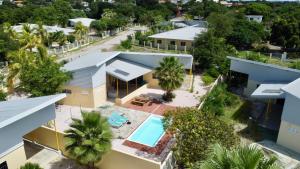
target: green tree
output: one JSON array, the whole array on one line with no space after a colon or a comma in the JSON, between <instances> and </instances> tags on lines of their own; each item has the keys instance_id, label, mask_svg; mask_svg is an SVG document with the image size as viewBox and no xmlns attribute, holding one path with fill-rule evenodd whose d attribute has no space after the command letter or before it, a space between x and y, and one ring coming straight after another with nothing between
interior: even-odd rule
<instances>
[{"instance_id":1,"label":"green tree","mask_svg":"<svg viewBox=\"0 0 300 169\"><path fill-rule=\"evenodd\" d=\"M155 76L156 76L159 82L159 86L164 90L166 91L166 92L163 97L165 101L171 101L174 96L173 97L172 91L180 87L182 84L184 80L184 73L185 75L184 67L180 62L178 58L174 57L166 57L164 58L163 59L161 63L160 61L160 66L156 68L155 72Z\"/></svg>"},{"instance_id":2,"label":"green tree","mask_svg":"<svg viewBox=\"0 0 300 169\"><path fill-rule=\"evenodd\" d=\"M228 70L229 64L226 57L227 56L234 52L234 48L230 45L226 44L226 42L224 38L220 38L215 36L213 31L208 31L207 33L203 33L198 36L195 40L194 49L194 57L195 61L194 61L196 65L205 70L211 70L217 73L216 77L219 74L226 74Z\"/></svg>"},{"instance_id":3,"label":"green tree","mask_svg":"<svg viewBox=\"0 0 300 169\"><path fill-rule=\"evenodd\" d=\"M80 22L76 23L75 27L74 30L75 28L75 33L80 41L81 40L82 40L85 35L86 37L86 35L88 32L88 28L85 26Z\"/></svg>"},{"instance_id":4,"label":"green tree","mask_svg":"<svg viewBox=\"0 0 300 169\"><path fill-rule=\"evenodd\" d=\"M209 24L209 29L211 29L213 30L216 37L226 37L230 34L232 33L234 24L234 17L229 13L224 14L226 15L219 13L212 13L208 16L207 20Z\"/></svg>"},{"instance_id":5,"label":"green tree","mask_svg":"<svg viewBox=\"0 0 300 169\"><path fill-rule=\"evenodd\" d=\"M63 85L71 79L71 78L70 74L66 72L61 70L62 65L58 64L53 58L48 57L44 57L44 59L39 59L39 63L37 61L35 65L28 64L22 65L19 80L20 78L20 89L25 92L31 94L33 97L49 95L57 93L62 91L62 89Z\"/></svg>"},{"instance_id":6,"label":"green tree","mask_svg":"<svg viewBox=\"0 0 300 169\"><path fill-rule=\"evenodd\" d=\"M246 5L245 9L245 13L248 15L261 15L264 17L270 16L268 15L272 13L272 7L271 7L268 5L264 3L258 2L260 3L256 3L257 2L253 3L249 3L248 5Z\"/></svg>"},{"instance_id":7,"label":"green tree","mask_svg":"<svg viewBox=\"0 0 300 169\"><path fill-rule=\"evenodd\" d=\"M235 20L234 26L232 34L230 34L228 38L228 42L236 47L236 48L241 49L246 49L251 48L253 44L258 43L260 43L267 38L268 34L265 29L263 25L254 21L247 21L246 19L242 18Z\"/></svg>"},{"instance_id":8,"label":"green tree","mask_svg":"<svg viewBox=\"0 0 300 169\"><path fill-rule=\"evenodd\" d=\"M95 168L95 164L101 161L103 155L109 151L111 147L112 131L111 133L110 127L106 119L100 116L100 112L82 112L82 120L77 119L73 119L73 121L70 126L72 128L64 132L67 134L65 136L66 140L65 144L65 148L72 158L76 160L81 164L86 165L91 169Z\"/></svg>"},{"instance_id":9,"label":"green tree","mask_svg":"<svg viewBox=\"0 0 300 169\"><path fill-rule=\"evenodd\" d=\"M0 101L5 101L7 96L6 92L5 92L1 89L4 85L5 87L5 79L4 81L5 77L0 71Z\"/></svg>"},{"instance_id":10,"label":"green tree","mask_svg":"<svg viewBox=\"0 0 300 169\"><path fill-rule=\"evenodd\" d=\"M206 159L209 152L209 145L219 143L228 148L236 144L238 140L234 133L234 130L232 126L225 123L217 117L213 115L208 113L204 113L197 109L193 108L184 108L182 109L178 109L165 113L164 125L167 130L175 135L176 141L173 148L175 158L180 167L190 167L194 163Z\"/></svg>"},{"instance_id":11,"label":"green tree","mask_svg":"<svg viewBox=\"0 0 300 169\"><path fill-rule=\"evenodd\" d=\"M257 148L253 146L240 146L236 148L231 149L227 149L227 148L220 145L220 144L216 144L212 146L212 149L209 155L208 159L201 163L199 162L195 164L192 168L193 169L230 169L234 168L247 169L280 169L280 168L276 163L277 159L275 157L271 157L269 158L265 156L262 150Z\"/></svg>"},{"instance_id":12,"label":"green tree","mask_svg":"<svg viewBox=\"0 0 300 169\"><path fill-rule=\"evenodd\" d=\"M42 169L38 164L32 163L26 163L25 165L20 167L20 169Z\"/></svg>"}]
</instances>

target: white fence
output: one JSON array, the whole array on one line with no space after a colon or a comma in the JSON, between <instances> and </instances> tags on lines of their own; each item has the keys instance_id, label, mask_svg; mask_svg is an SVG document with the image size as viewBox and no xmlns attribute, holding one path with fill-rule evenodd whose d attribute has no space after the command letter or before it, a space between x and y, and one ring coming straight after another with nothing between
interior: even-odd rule
<instances>
[{"instance_id":1,"label":"white fence","mask_svg":"<svg viewBox=\"0 0 300 169\"><path fill-rule=\"evenodd\" d=\"M207 97L212 90L221 82L225 79L222 78L224 77L220 75L211 86L211 87L206 93L204 96L204 99L203 99L198 107L198 110L200 110L203 106L205 102Z\"/></svg>"},{"instance_id":2,"label":"white fence","mask_svg":"<svg viewBox=\"0 0 300 169\"><path fill-rule=\"evenodd\" d=\"M140 43L138 40L133 40L133 45L139 46L152 48L156 48L158 50L166 50L179 51L183 51L187 53L191 48L191 47L184 46L172 45L171 44L165 45L152 42L148 42L144 41Z\"/></svg>"},{"instance_id":3,"label":"white fence","mask_svg":"<svg viewBox=\"0 0 300 169\"><path fill-rule=\"evenodd\" d=\"M110 37L115 35L124 30L126 29L124 28L118 28L115 30L110 30L102 32L100 36L88 36L81 40L76 40L76 41L72 43L66 44L62 46L52 48L48 48L48 52L49 54L53 54L57 55L66 53L67 52L75 50L88 45L94 42Z\"/></svg>"}]
</instances>

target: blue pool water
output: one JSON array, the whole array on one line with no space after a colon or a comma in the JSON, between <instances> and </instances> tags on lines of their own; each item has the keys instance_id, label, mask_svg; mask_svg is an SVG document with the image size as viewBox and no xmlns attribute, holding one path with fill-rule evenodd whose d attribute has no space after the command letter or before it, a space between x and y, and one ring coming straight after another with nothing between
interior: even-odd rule
<instances>
[{"instance_id":1,"label":"blue pool water","mask_svg":"<svg viewBox=\"0 0 300 169\"><path fill-rule=\"evenodd\" d=\"M158 142L164 133L163 123L162 118L154 116L150 116L139 128L135 130L133 134L127 139L130 141L135 142L146 145L152 147L154 147Z\"/></svg>"}]
</instances>

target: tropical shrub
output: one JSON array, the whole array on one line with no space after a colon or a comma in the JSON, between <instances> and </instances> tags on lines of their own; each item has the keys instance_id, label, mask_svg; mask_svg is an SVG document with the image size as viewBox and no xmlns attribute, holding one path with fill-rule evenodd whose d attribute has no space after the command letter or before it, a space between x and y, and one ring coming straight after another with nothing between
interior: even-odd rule
<instances>
[{"instance_id":1,"label":"tropical shrub","mask_svg":"<svg viewBox=\"0 0 300 169\"><path fill-rule=\"evenodd\" d=\"M204 81L204 85L209 85L215 81L215 78L210 75L206 72L201 76L202 78L203 83Z\"/></svg>"},{"instance_id":2,"label":"tropical shrub","mask_svg":"<svg viewBox=\"0 0 300 169\"><path fill-rule=\"evenodd\" d=\"M184 80L184 75L185 73L183 64L180 63L178 58L174 57L166 57L164 58L163 59L161 63L160 61L160 66L156 68L155 72L155 76L156 76L159 82L159 86L164 90L166 91L166 92L163 97L163 99L167 101L171 101L174 96L172 93L172 91L180 87L181 87L182 84Z\"/></svg>"},{"instance_id":3,"label":"tropical shrub","mask_svg":"<svg viewBox=\"0 0 300 169\"><path fill-rule=\"evenodd\" d=\"M101 117L99 112L82 112L82 120L76 119L72 119L73 121L70 126L72 128L64 132L66 133L65 137L65 148L70 156L81 164L85 165L92 169L95 168L95 164L101 161L103 155L109 151L111 147L112 132L106 118Z\"/></svg>"},{"instance_id":4,"label":"tropical shrub","mask_svg":"<svg viewBox=\"0 0 300 169\"><path fill-rule=\"evenodd\" d=\"M192 169L227 169L225 168L231 169L235 168L256 169L280 169L279 165L277 165L276 160L277 162L277 158L273 156L268 158L264 155L263 151L254 146L242 146L231 149L227 149L227 148L220 145L220 144L216 144L211 147L211 151L208 158L206 160L202 162L198 162L193 165Z\"/></svg>"},{"instance_id":5,"label":"tropical shrub","mask_svg":"<svg viewBox=\"0 0 300 169\"><path fill-rule=\"evenodd\" d=\"M38 164L32 163L26 163L25 165L20 167L20 169L42 169Z\"/></svg>"},{"instance_id":6,"label":"tropical shrub","mask_svg":"<svg viewBox=\"0 0 300 169\"><path fill-rule=\"evenodd\" d=\"M219 143L228 148L236 144L238 140L234 133L233 127L224 122L217 117L209 113L205 113L197 109L191 108L182 108L171 111L165 113L164 125L167 130L175 134L175 143L173 149L175 158L179 167L190 167L194 163L206 159L209 151L209 145L216 143Z\"/></svg>"},{"instance_id":7,"label":"tropical shrub","mask_svg":"<svg viewBox=\"0 0 300 169\"><path fill-rule=\"evenodd\" d=\"M52 59L54 58L45 57L47 58L42 59L34 65L30 64L26 64L22 66L21 72L19 77L20 81L20 86L19 84L20 90L21 90L27 93L31 94L31 96L43 96L48 95L55 94L62 91L62 89L63 85L71 79L71 75L67 72L61 70L62 65L61 65Z\"/></svg>"},{"instance_id":8,"label":"tropical shrub","mask_svg":"<svg viewBox=\"0 0 300 169\"><path fill-rule=\"evenodd\" d=\"M73 43L75 42L76 38L74 35L68 35L67 38L68 42Z\"/></svg>"},{"instance_id":9,"label":"tropical shrub","mask_svg":"<svg viewBox=\"0 0 300 169\"><path fill-rule=\"evenodd\" d=\"M224 83L221 84L217 85L207 96L207 97L203 105L202 110L207 113L215 115L220 116L224 114L224 110L226 106L231 106L235 104L238 99L236 98L239 97L227 91L227 85Z\"/></svg>"},{"instance_id":10,"label":"tropical shrub","mask_svg":"<svg viewBox=\"0 0 300 169\"><path fill-rule=\"evenodd\" d=\"M131 49L132 46L131 41L132 40L126 39L128 40L121 41L121 46L125 49Z\"/></svg>"}]
</instances>

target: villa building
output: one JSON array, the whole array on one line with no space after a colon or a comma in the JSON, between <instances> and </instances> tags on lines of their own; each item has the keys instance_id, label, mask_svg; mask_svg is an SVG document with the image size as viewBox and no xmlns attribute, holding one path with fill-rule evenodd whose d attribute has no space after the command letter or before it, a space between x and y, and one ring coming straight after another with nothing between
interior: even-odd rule
<instances>
[{"instance_id":1,"label":"villa building","mask_svg":"<svg viewBox=\"0 0 300 169\"><path fill-rule=\"evenodd\" d=\"M250 21L254 21L260 23L263 21L263 16L261 15L246 15L247 20Z\"/></svg>"},{"instance_id":2,"label":"villa building","mask_svg":"<svg viewBox=\"0 0 300 169\"><path fill-rule=\"evenodd\" d=\"M159 66L159 63L164 57L173 56L177 57L184 66L187 71L192 69L193 58L192 55L182 54L145 53L131 52L92 52L84 56L83 56L68 63L63 67L64 70L72 72L73 78L65 87L65 92L67 93L67 97L63 101L64 104L69 105L93 108L98 107L105 103L109 99L115 100L118 105L134 96L140 89L149 87L152 88L158 88L158 81L153 74L155 68Z\"/></svg>"},{"instance_id":3,"label":"villa building","mask_svg":"<svg viewBox=\"0 0 300 169\"><path fill-rule=\"evenodd\" d=\"M263 113L259 110L255 110L255 113L251 115L251 118L255 120L258 124L260 126L271 131L275 137L274 139L277 143L294 151L300 153L300 146L299 142L300 138L300 120L299 116L300 110L300 70L291 69L264 63L253 61L232 57L228 57L231 61L230 69L232 78L239 78L239 81L245 81L243 90L243 94L255 101L255 107L258 109L262 108ZM266 104L259 104L264 103Z\"/></svg>"},{"instance_id":4,"label":"villa building","mask_svg":"<svg viewBox=\"0 0 300 169\"><path fill-rule=\"evenodd\" d=\"M86 27L89 28L91 23L94 21L95 21L95 19L87 18L76 18L72 19L69 19L69 24L71 27L75 27L76 24L80 22Z\"/></svg>"},{"instance_id":5,"label":"villa building","mask_svg":"<svg viewBox=\"0 0 300 169\"><path fill-rule=\"evenodd\" d=\"M164 49L179 50L185 50L185 51L189 49L193 46L193 42L196 37L203 32L207 32L207 28L202 27L198 26L188 26L186 27L185 27L169 31L161 33L156 34L149 36L150 38L154 39L154 46L160 48Z\"/></svg>"},{"instance_id":6,"label":"villa building","mask_svg":"<svg viewBox=\"0 0 300 169\"><path fill-rule=\"evenodd\" d=\"M30 158L25 146L24 145L24 136L29 133L50 121L55 119L55 103L59 101L65 97L65 94L60 94L56 95L46 96L42 97L30 98L18 100L6 101L0 102L0 133L1 137L0 142L0 169L18 169L22 165Z\"/></svg>"},{"instance_id":7,"label":"villa building","mask_svg":"<svg viewBox=\"0 0 300 169\"><path fill-rule=\"evenodd\" d=\"M57 26L53 26L43 25L43 27L46 31L48 33L62 32L66 35L69 35L75 32L75 30L71 28L64 28ZM25 24L19 24L21 25L16 25L11 27L14 31L18 33L22 33L23 31L23 25ZM34 29L38 28L38 25L36 24L29 24L27 25L31 28L29 29Z\"/></svg>"}]
</instances>

